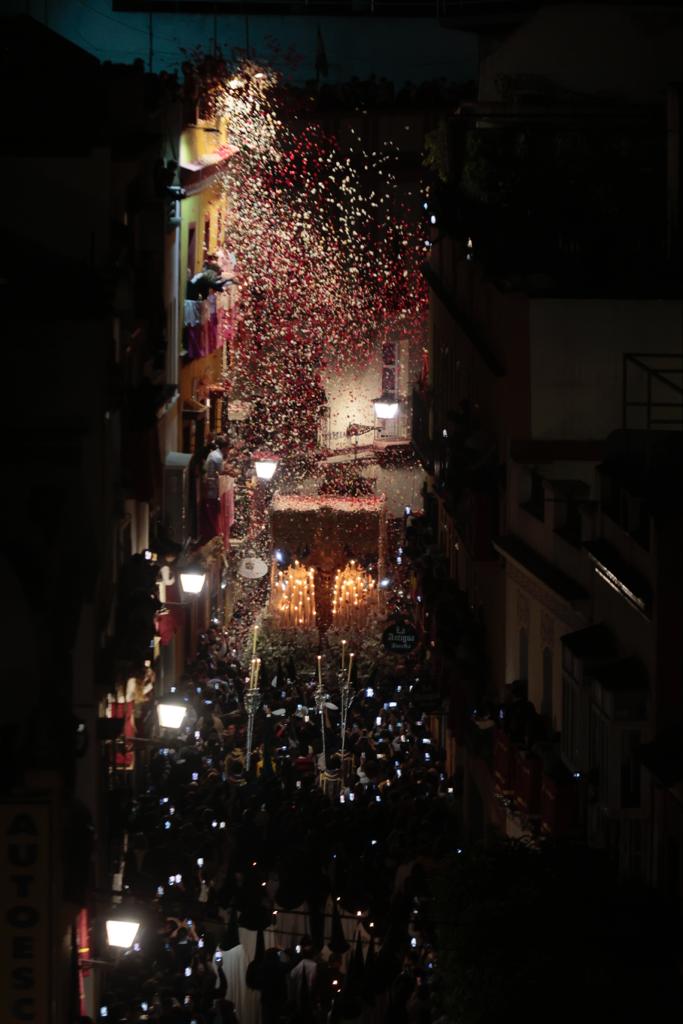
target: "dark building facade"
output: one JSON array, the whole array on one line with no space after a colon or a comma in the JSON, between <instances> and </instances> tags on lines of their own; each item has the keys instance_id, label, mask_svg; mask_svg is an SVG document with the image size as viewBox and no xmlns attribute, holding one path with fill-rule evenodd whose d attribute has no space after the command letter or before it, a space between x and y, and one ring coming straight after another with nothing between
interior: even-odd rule
<instances>
[{"instance_id":1,"label":"dark building facade","mask_svg":"<svg viewBox=\"0 0 683 1024\"><path fill-rule=\"evenodd\" d=\"M2 779L3 855L3 910L16 924L5 934L2 959L3 1012L8 1020L62 1021L77 1013L80 993L96 984L97 967L78 974L77 961L93 958L89 921L103 917L111 901L110 848L116 802L102 739L102 705L118 674L148 659L153 635L153 576L130 587L130 557L139 549L134 534L138 511L158 509L162 495L158 434L178 383L166 362L168 340L164 298L168 223L168 162L177 151L182 107L174 81L145 74L141 68L105 65L27 17L2 21L3 131L0 166L8 190L0 219L3 247L1 284L7 343L3 354L4 408L8 462L3 518L2 578L10 610L3 618L5 656L2 737L8 768ZM13 881L10 868L35 865L35 881Z\"/></svg>"},{"instance_id":2,"label":"dark building facade","mask_svg":"<svg viewBox=\"0 0 683 1024\"><path fill-rule=\"evenodd\" d=\"M672 622L681 614L680 586L673 582L681 552L680 515L681 416L680 179L680 67L672 56L681 20L671 8L647 18L654 49L628 74L638 50L635 16L625 9L545 8L526 13L513 32L494 24L481 4L482 47L477 101L464 103L442 132L441 185L434 198L433 246L424 271L431 292L430 382L414 393L413 437L431 479L430 507L442 574L455 590L449 618L463 638L441 665L443 692L449 695L451 755L462 766L464 821L473 840L492 830L506 834L576 835L610 852L622 875L640 877L681 899L681 833L673 777L671 727L683 719L679 674L681 645ZM610 32L610 60L595 50L596 32ZM664 480L670 483L666 502L659 499ZM659 715L665 700L667 728Z\"/></svg>"}]
</instances>

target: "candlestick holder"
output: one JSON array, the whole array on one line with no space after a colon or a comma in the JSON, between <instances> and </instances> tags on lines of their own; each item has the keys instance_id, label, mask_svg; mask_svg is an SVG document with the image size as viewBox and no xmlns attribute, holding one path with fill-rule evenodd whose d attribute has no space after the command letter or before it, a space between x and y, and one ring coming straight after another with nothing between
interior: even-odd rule
<instances>
[{"instance_id":1,"label":"candlestick holder","mask_svg":"<svg viewBox=\"0 0 683 1024\"><path fill-rule=\"evenodd\" d=\"M349 675L341 671L338 675L339 680L340 702L341 749L341 775L343 784L345 777L345 748L347 717L351 705L356 695L353 689Z\"/></svg>"},{"instance_id":2,"label":"candlestick holder","mask_svg":"<svg viewBox=\"0 0 683 1024\"><path fill-rule=\"evenodd\" d=\"M244 706L248 716L247 725L246 752L246 771L249 771L251 759L253 739L254 716L256 712L260 707L262 698L259 690L254 687L248 689L244 695Z\"/></svg>"},{"instance_id":3,"label":"candlestick holder","mask_svg":"<svg viewBox=\"0 0 683 1024\"><path fill-rule=\"evenodd\" d=\"M322 685L318 685L314 692L314 699L316 710L319 714L323 713L326 704L329 700L329 694L323 689Z\"/></svg>"},{"instance_id":4,"label":"candlestick holder","mask_svg":"<svg viewBox=\"0 0 683 1024\"><path fill-rule=\"evenodd\" d=\"M316 688L313 695L316 710L320 717L322 748L322 772L327 771L326 756L326 749L325 730L324 713L326 704L329 702L329 694L325 691L321 681Z\"/></svg>"}]
</instances>

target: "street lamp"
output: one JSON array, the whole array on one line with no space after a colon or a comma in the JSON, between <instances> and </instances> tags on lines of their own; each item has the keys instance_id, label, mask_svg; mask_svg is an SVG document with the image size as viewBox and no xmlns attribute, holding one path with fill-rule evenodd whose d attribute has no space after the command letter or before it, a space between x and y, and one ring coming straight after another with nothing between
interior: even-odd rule
<instances>
[{"instance_id":1,"label":"street lamp","mask_svg":"<svg viewBox=\"0 0 683 1024\"><path fill-rule=\"evenodd\" d=\"M254 456L254 465L257 478L264 481L270 481L276 472L279 460L278 457L263 453Z\"/></svg>"},{"instance_id":2,"label":"street lamp","mask_svg":"<svg viewBox=\"0 0 683 1024\"><path fill-rule=\"evenodd\" d=\"M186 708L183 704L173 703L159 703L157 706L157 715L160 728L179 729L184 719L186 712Z\"/></svg>"},{"instance_id":3,"label":"street lamp","mask_svg":"<svg viewBox=\"0 0 683 1024\"><path fill-rule=\"evenodd\" d=\"M385 392L378 398L373 400L375 414L378 419L390 420L395 418L398 412L399 404L395 397Z\"/></svg>"},{"instance_id":4,"label":"street lamp","mask_svg":"<svg viewBox=\"0 0 683 1024\"><path fill-rule=\"evenodd\" d=\"M187 568L186 570L179 573L180 577L181 587L185 593L195 595L199 594L202 590L205 582L206 574L197 568Z\"/></svg>"},{"instance_id":5,"label":"street lamp","mask_svg":"<svg viewBox=\"0 0 683 1024\"><path fill-rule=\"evenodd\" d=\"M106 925L107 941L110 946L126 949L130 948L134 942L140 927L140 922L132 919L127 919L111 918L106 921Z\"/></svg>"}]
</instances>

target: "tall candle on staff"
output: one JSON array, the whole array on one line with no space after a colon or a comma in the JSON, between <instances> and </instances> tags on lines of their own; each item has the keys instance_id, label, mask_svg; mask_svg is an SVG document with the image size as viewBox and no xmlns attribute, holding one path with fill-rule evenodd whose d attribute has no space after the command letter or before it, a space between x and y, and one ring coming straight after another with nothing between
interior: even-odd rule
<instances>
[{"instance_id":1,"label":"tall candle on staff","mask_svg":"<svg viewBox=\"0 0 683 1024\"><path fill-rule=\"evenodd\" d=\"M321 688L322 686L322 682L321 659L321 655L317 655L318 681Z\"/></svg>"},{"instance_id":2,"label":"tall candle on staff","mask_svg":"<svg viewBox=\"0 0 683 1024\"><path fill-rule=\"evenodd\" d=\"M345 649L347 641L342 639L341 644L341 671L343 672L345 664Z\"/></svg>"},{"instance_id":3,"label":"tall candle on staff","mask_svg":"<svg viewBox=\"0 0 683 1024\"><path fill-rule=\"evenodd\" d=\"M353 660L355 656L352 651L349 656L349 660L347 680L347 684L350 683L351 679L352 672Z\"/></svg>"}]
</instances>

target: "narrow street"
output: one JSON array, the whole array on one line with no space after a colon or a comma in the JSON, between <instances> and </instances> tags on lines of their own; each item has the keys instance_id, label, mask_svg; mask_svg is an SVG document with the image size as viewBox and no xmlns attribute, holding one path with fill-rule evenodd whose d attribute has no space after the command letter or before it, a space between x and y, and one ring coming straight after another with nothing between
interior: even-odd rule
<instances>
[{"instance_id":1,"label":"narrow street","mask_svg":"<svg viewBox=\"0 0 683 1024\"><path fill-rule=\"evenodd\" d=\"M431 876L457 848L454 780L447 775L438 693L425 705L430 685L430 633L421 616L417 559L429 539L422 508L425 474L410 443L404 396L426 364L419 351L425 332L425 289L417 270L426 242L420 187L398 203L399 158L390 145L349 157L311 120L301 125L291 94L272 70L247 60L208 93L220 128L228 130L218 203L223 234L188 285L186 358L201 357L204 304L226 307L229 325L221 378L195 397L212 411L213 428L195 448L196 527L181 549L160 539L147 551L159 592L157 650L173 650L174 666L162 657L150 664L142 693L125 703L128 724L115 756L111 783L123 799L114 888L116 917L139 922L139 930L107 975L98 1013L110 1021L181 1020L190 1024L323 1024L355 1020L385 1024L438 1019ZM227 322L216 312L218 338ZM177 666L181 640L186 664Z\"/></svg>"},{"instance_id":2,"label":"narrow street","mask_svg":"<svg viewBox=\"0 0 683 1024\"><path fill-rule=\"evenodd\" d=\"M0 1024L606 1024L683 1020L683 409L681 189L683 9L679 3L416 0L8 0L0 17L1 168L7 187L0 213L6 461L0 575L3 588L0 817Z\"/></svg>"},{"instance_id":3,"label":"narrow street","mask_svg":"<svg viewBox=\"0 0 683 1024\"><path fill-rule=\"evenodd\" d=\"M184 1019L233 1021L233 1008L240 1023L436 1020L438 1007L431 982L436 961L430 875L457 846L453 782L446 774L442 753L413 694L427 671L421 646L407 656L381 655L370 664L353 648L363 629L346 633L343 668L324 640L294 658L260 659L259 706L254 714L253 741L248 738L248 668L235 657L235 635L231 622L207 631L182 680L164 700L183 708L182 724L176 729L159 729L156 707L150 702L140 719L138 739L148 736L126 817L121 856L122 916L140 921L140 933L109 974L102 1004L110 1020L175 1019L174 1006ZM406 611L412 568L406 554L394 570L386 599ZM388 560L395 566L406 543L403 528ZM343 761L340 713L345 696L348 703ZM317 678L317 651L325 651L325 671Z\"/></svg>"}]
</instances>

